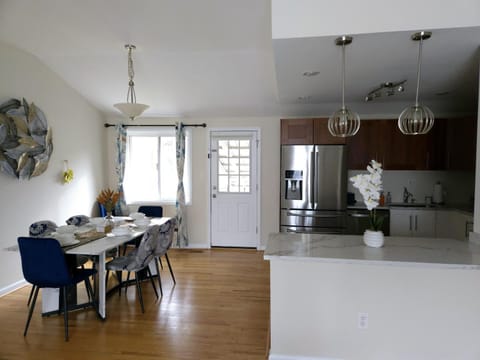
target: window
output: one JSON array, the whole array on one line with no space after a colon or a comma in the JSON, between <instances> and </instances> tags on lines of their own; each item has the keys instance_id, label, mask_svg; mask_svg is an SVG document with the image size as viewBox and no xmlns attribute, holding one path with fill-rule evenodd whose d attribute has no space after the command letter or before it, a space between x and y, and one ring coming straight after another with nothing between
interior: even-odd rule
<instances>
[{"instance_id":1,"label":"window","mask_svg":"<svg viewBox=\"0 0 480 360\"><path fill-rule=\"evenodd\" d=\"M218 140L218 192L241 193L250 193L250 140L237 139L235 140Z\"/></svg>"},{"instance_id":2,"label":"window","mask_svg":"<svg viewBox=\"0 0 480 360\"><path fill-rule=\"evenodd\" d=\"M127 128L127 142L124 187L125 195L127 203L175 203L178 183L177 177L175 128ZM186 204L191 202L191 132L186 128L186 155L184 171L184 183Z\"/></svg>"}]
</instances>

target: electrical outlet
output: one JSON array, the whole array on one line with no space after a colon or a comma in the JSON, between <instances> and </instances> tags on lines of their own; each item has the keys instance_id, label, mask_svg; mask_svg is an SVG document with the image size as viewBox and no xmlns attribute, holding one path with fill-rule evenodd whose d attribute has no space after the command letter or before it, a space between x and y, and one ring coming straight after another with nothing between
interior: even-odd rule
<instances>
[{"instance_id":1,"label":"electrical outlet","mask_svg":"<svg viewBox=\"0 0 480 360\"><path fill-rule=\"evenodd\" d=\"M361 329L367 329L368 327L368 313L358 313L358 328Z\"/></svg>"}]
</instances>

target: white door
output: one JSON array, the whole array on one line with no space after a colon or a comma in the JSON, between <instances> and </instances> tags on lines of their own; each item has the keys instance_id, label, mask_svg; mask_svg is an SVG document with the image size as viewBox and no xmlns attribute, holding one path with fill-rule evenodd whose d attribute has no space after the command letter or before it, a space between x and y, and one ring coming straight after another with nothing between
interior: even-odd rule
<instances>
[{"instance_id":1,"label":"white door","mask_svg":"<svg viewBox=\"0 0 480 360\"><path fill-rule=\"evenodd\" d=\"M210 195L211 209L210 224L211 246L257 247L258 243L257 226L257 198L258 194L257 177L257 131L211 131L210 136Z\"/></svg>"}]
</instances>

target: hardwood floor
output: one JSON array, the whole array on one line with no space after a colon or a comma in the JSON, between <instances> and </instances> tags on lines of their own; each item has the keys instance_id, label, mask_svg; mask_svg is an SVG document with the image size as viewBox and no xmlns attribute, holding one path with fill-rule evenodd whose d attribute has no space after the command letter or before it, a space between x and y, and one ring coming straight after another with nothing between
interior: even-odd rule
<instances>
[{"instance_id":1,"label":"hardwood floor","mask_svg":"<svg viewBox=\"0 0 480 360\"><path fill-rule=\"evenodd\" d=\"M177 282L174 288L165 260L162 272L163 298L157 301L150 283L144 281L142 288L146 311L142 315L134 285L128 288L127 296L112 294L107 300L107 321L100 321L92 309L69 312L70 341L64 342L63 316L41 317L41 299L39 299L26 339L22 336L27 314L27 301L30 285L0 298L0 359L117 359L121 360L148 359L218 359L225 360L264 359L268 333L269 315L269 262L263 259L263 252L249 249L222 249L202 250L170 249L169 255Z\"/></svg>"}]
</instances>

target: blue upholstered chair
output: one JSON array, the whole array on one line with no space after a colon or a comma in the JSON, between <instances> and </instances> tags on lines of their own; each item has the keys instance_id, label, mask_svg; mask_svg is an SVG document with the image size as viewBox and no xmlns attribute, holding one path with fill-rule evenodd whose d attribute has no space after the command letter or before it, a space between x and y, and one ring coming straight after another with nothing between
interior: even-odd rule
<instances>
[{"instance_id":1,"label":"blue upholstered chair","mask_svg":"<svg viewBox=\"0 0 480 360\"><path fill-rule=\"evenodd\" d=\"M138 212L143 213L148 217L162 217L163 215L163 210L162 206L149 206L143 205L138 208Z\"/></svg>"},{"instance_id":2,"label":"blue upholstered chair","mask_svg":"<svg viewBox=\"0 0 480 360\"><path fill-rule=\"evenodd\" d=\"M68 341L68 317L67 288L80 282L84 281L89 298L94 299L93 292L89 279L89 277L95 274L97 270L91 269L69 269L64 253L57 239L48 238L18 237L18 241L23 273L25 280L35 286L35 290L27 321L24 332L24 336L26 336L30 322L35 306L38 293L40 288L60 288L63 293L63 304L65 335L65 340ZM95 305L93 299L91 304Z\"/></svg>"},{"instance_id":3,"label":"blue upholstered chair","mask_svg":"<svg viewBox=\"0 0 480 360\"><path fill-rule=\"evenodd\" d=\"M176 282L170 262L168 256L167 252L171 246L173 239L176 223L176 219L172 218L165 223L160 226L160 230L158 238L158 242L155 251L155 263L156 269L158 276L158 281L161 295L163 296L163 293L161 281L161 277L158 264L161 260L160 261L161 256L165 256L174 284L176 284Z\"/></svg>"},{"instance_id":4,"label":"blue upholstered chair","mask_svg":"<svg viewBox=\"0 0 480 360\"><path fill-rule=\"evenodd\" d=\"M158 242L158 236L160 236L160 225L154 225L149 227L143 236L138 248L137 248L126 256L117 257L106 264L107 274L107 280L109 271L114 271L117 276L119 283L119 294L121 289L122 283L121 275L122 271L134 272L138 295L141 306L142 314L144 311L144 305L138 272L142 270L146 269L150 279L157 298L159 297L148 265L155 257L155 253ZM127 278L126 287L128 284L128 280Z\"/></svg>"}]
</instances>

